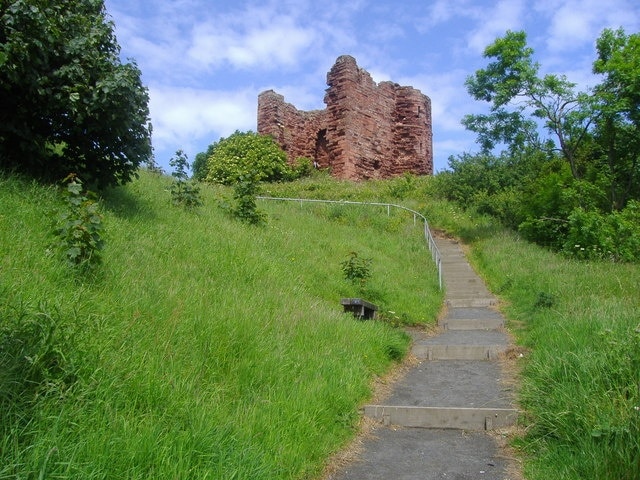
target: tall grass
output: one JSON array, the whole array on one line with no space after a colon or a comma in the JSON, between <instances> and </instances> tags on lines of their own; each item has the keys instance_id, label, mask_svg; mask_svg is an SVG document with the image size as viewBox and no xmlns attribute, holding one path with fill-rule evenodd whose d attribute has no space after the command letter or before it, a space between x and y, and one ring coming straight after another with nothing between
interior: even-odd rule
<instances>
[{"instance_id":1,"label":"tall grass","mask_svg":"<svg viewBox=\"0 0 640 480\"><path fill-rule=\"evenodd\" d=\"M202 190L205 206L191 213L171 206L170 180L144 172L138 181L108 193L102 200L106 244L100 270L90 277L70 273L51 245L52 218L60 204L56 190L11 177L0 179L0 478L180 478L271 479L312 478L320 472L327 458L355 434L358 406L368 398L372 377L383 374L408 349L409 337L386 321L360 322L341 312L340 297L362 295L381 305L385 319L408 323L432 323L442 300L420 227L403 217L272 203L259 205L269 214L266 226L260 229L232 220L216 205L219 197L229 192L207 187ZM372 259L372 277L363 291L343 279L340 265L351 250Z\"/></svg>"},{"instance_id":2,"label":"tall grass","mask_svg":"<svg viewBox=\"0 0 640 480\"><path fill-rule=\"evenodd\" d=\"M448 219L454 232L458 225L471 241L472 261L503 301L503 307L518 341L528 352L522 360L522 384L520 396L525 433L515 444L521 451L525 460L526 479L640 479L640 313L640 267L636 265L572 261L521 240L516 235L505 232L486 219L478 219L473 215L457 213L458 220Z\"/></svg>"}]
</instances>

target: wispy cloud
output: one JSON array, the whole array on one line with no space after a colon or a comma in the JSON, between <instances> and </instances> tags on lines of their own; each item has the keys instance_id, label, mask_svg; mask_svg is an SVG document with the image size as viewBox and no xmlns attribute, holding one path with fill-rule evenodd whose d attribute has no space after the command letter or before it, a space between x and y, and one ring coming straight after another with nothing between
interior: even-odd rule
<instances>
[{"instance_id":1,"label":"wispy cloud","mask_svg":"<svg viewBox=\"0 0 640 480\"><path fill-rule=\"evenodd\" d=\"M150 88L150 108L154 126L153 139L156 150L187 148L197 140L210 135L209 144L215 140L213 131L222 136L228 136L236 130L255 130L256 95L254 90L241 90L233 92L157 86Z\"/></svg>"},{"instance_id":2,"label":"wispy cloud","mask_svg":"<svg viewBox=\"0 0 640 480\"><path fill-rule=\"evenodd\" d=\"M252 68L273 69L296 64L301 54L315 43L315 35L312 29L299 25L294 17L278 15L276 11L263 11L256 16L254 12L250 17L245 11L238 20L222 25L218 22L201 23L193 28L191 35L191 43L186 54L197 67L219 67L225 63L231 67L241 69Z\"/></svg>"},{"instance_id":3,"label":"wispy cloud","mask_svg":"<svg viewBox=\"0 0 640 480\"><path fill-rule=\"evenodd\" d=\"M537 9L546 12L550 15L550 22L548 30L546 43L549 50L554 51L567 51L581 49L587 44L592 44L604 28L610 27L614 28L621 27L628 29L630 34L640 26L640 13L638 5L626 0L611 0L604 2L597 0L572 0L560 2L556 0L547 0L537 3Z\"/></svg>"},{"instance_id":4,"label":"wispy cloud","mask_svg":"<svg viewBox=\"0 0 640 480\"><path fill-rule=\"evenodd\" d=\"M482 53L487 46L495 40L498 36L502 36L507 30L518 30L524 28L525 14L526 10L524 0L501 0L495 4L494 8L487 8L482 11L482 17L476 19L478 22L476 28L472 30L468 38L468 46L473 52Z\"/></svg>"}]
</instances>

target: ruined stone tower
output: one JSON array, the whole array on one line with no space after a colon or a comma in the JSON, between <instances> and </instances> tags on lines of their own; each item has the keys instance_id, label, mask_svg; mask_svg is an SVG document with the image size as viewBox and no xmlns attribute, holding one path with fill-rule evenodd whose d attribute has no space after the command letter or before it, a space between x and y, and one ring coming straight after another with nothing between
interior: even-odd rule
<instances>
[{"instance_id":1,"label":"ruined stone tower","mask_svg":"<svg viewBox=\"0 0 640 480\"><path fill-rule=\"evenodd\" d=\"M416 89L389 82L375 83L367 71L358 67L353 57L347 55L339 57L327 76L327 88L324 100L327 109L311 111L301 111L285 101L284 97L271 90L263 92L258 97L257 133L272 135L285 151L290 162L300 157L312 158L321 168L330 168L332 175L341 179L357 180L387 178L408 172L420 175L433 174L432 129L430 99Z\"/></svg>"}]
</instances>

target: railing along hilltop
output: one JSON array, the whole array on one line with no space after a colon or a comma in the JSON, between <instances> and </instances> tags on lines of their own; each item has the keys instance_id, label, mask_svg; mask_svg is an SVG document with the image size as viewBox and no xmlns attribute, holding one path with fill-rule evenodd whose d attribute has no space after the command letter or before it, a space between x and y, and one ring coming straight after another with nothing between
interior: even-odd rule
<instances>
[{"instance_id":1,"label":"railing along hilltop","mask_svg":"<svg viewBox=\"0 0 640 480\"><path fill-rule=\"evenodd\" d=\"M274 201L286 201L304 203L324 203L346 205L382 206L387 208L387 215L390 215L390 211L392 207L412 213L414 218L414 225L419 217L423 222L425 239L427 243L432 259L437 266L438 274L439 288L442 289L443 282L442 273L442 265L441 256L428 224L426 217L420 213L404 206L395 204L374 202L362 202L339 200L308 199L298 198L274 197L266 196L258 196L256 199Z\"/></svg>"}]
</instances>

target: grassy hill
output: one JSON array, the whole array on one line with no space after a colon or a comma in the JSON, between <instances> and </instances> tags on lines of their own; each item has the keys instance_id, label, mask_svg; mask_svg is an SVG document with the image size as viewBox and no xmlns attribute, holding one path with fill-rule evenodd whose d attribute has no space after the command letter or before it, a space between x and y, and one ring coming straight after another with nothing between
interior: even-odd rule
<instances>
[{"instance_id":1,"label":"grassy hill","mask_svg":"<svg viewBox=\"0 0 640 480\"><path fill-rule=\"evenodd\" d=\"M217 203L228 191L204 187L205 206L191 213L170 205L169 180L143 171L139 181L106 193L101 203L106 244L101 267L92 275L73 274L53 248L52 226L62 203L56 190L12 177L0 178L0 478L179 478L272 479L309 478L319 474L328 456L352 437L358 422L358 406L368 398L373 377L384 374L407 350L409 339L394 323L433 323L442 298L420 226L404 213L349 206L301 206L297 204L259 203L269 218L264 228L249 226L227 217ZM394 182L357 186L327 180L299 184L298 189L366 199L395 198L416 186L406 178ZM339 298L362 295L381 306L384 322L357 321L342 312ZM345 281L341 266L351 251L371 260L371 280L363 287Z\"/></svg>"},{"instance_id":2,"label":"grassy hill","mask_svg":"<svg viewBox=\"0 0 640 480\"><path fill-rule=\"evenodd\" d=\"M102 200L106 245L103 264L93 276L73 274L52 248L52 224L62 204L55 190L14 178L0 177L0 478L175 478L282 479L317 478L329 456L355 435L359 406L370 396L372 380L388 371L405 353L410 339L394 324L432 324L443 300L419 225L408 214L379 207L258 202L269 218L265 227L253 227L231 220L217 205L231 191L204 187L205 206L191 213L170 205L169 179L144 172L137 182L107 193ZM389 181L355 184L319 177L298 182L265 186L267 195L401 203L424 213L433 225L466 239L472 262L502 302L501 306L521 348L521 430L515 440L528 479L640 479L640 269L637 265L567 260L501 229L491 219L464 212L430 197L430 180L404 177ZM359 295L381 305L383 322L359 322L341 312L339 298ZM371 279L364 287L345 281L341 264L352 251L371 260Z\"/></svg>"}]
</instances>

